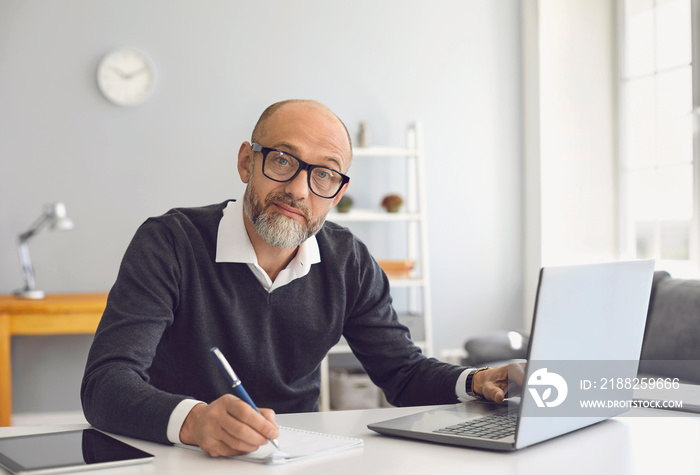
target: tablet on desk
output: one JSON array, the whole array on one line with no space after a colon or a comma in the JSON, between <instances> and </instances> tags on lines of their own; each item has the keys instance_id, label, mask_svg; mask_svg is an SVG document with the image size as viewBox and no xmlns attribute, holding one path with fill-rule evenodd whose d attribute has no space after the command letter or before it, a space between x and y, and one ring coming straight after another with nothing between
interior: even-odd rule
<instances>
[{"instance_id":1,"label":"tablet on desk","mask_svg":"<svg viewBox=\"0 0 700 475\"><path fill-rule=\"evenodd\" d=\"M143 463L153 460L154 456L94 429L77 430L0 438L0 466L17 475L31 475L63 473Z\"/></svg>"}]
</instances>

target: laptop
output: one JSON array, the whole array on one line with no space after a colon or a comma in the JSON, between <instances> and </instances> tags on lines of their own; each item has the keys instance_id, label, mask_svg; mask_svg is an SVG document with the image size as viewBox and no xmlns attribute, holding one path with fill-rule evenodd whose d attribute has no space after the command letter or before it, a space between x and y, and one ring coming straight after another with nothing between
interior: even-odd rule
<instances>
[{"instance_id":1,"label":"laptop","mask_svg":"<svg viewBox=\"0 0 700 475\"><path fill-rule=\"evenodd\" d=\"M544 267L540 272L527 361L524 365L524 386L519 397L508 398L501 404L483 400L474 400L452 406L446 406L386 421L369 424L368 428L381 434L467 447L509 451L524 448L591 425L627 411L633 396L633 384L628 384L636 377L646 321L654 269L654 260L633 261L559 267Z\"/></svg>"}]
</instances>

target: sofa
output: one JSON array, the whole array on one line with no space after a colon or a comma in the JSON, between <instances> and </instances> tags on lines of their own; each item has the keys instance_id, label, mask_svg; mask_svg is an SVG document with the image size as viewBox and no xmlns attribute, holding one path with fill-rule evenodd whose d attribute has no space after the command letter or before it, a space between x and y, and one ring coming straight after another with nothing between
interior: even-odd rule
<instances>
[{"instance_id":1,"label":"sofa","mask_svg":"<svg viewBox=\"0 0 700 475\"><path fill-rule=\"evenodd\" d=\"M679 378L683 382L700 384L700 280L673 278L667 271L656 271L654 275L639 368L640 374Z\"/></svg>"}]
</instances>

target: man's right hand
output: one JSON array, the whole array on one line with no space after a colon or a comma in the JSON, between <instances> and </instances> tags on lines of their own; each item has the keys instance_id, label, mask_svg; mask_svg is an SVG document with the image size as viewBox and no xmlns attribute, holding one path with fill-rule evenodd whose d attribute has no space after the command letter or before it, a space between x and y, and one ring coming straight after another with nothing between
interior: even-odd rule
<instances>
[{"instance_id":1,"label":"man's right hand","mask_svg":"<svg viewBox=\"0 0 700 475\"><path fill-rule=\"evenodd\" d=\"M478 372L474 375L472 383L474 392L481 395L487 399L499 403L503 401L505 397L511 397L519 395L523 386L525 363L512 363L507 365Z\"/></svg>"},{"instance_id":2,"label":"man's right hand","mask_svg":"<svg viewBox=\"0 0 700 475\"><path fill-rule=\"evenodd\" d=\"M198 404L191 410L184 422L180 431L180 440L185 444L196 445L212 456L232 456L251 452L266 444L269 439L276 439L279 435L279 431L275 421L275 413L270 409L260 409L261 414L257 413L250 405L232 395L227 394L209 404Z\"/></svg>"}]
</instances>

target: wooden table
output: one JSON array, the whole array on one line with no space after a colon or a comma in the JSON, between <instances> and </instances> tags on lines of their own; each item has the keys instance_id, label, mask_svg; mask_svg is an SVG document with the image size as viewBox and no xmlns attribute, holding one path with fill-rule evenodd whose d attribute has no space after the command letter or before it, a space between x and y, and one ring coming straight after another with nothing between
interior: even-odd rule
<instances>
[{"instance_id":1,"label":"wooden table","mask_svg":"<svg viewBox=\"0 0 700 475\"><path fill-rule=\"evenodd\" d=\"M12 295L0 295L0 426L7 426L11 425L12 403L11 340L13 335L47 335L94 334L106 305L107 293L89 293L85 294L49 294L43 299L36 300L19 298Z\"/></svg>"}]
</instances>

